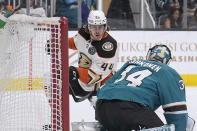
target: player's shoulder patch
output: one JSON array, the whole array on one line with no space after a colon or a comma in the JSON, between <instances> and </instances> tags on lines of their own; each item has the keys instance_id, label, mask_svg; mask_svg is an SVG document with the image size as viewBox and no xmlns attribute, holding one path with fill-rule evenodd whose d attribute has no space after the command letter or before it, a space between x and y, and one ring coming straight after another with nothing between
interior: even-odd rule
<instances>
[{"instance_id":1,"label":"player's shoulder patch","mask_svg":"<svg viewBox=\"0 0 197 131\"><path fill-rule=\"evenodd\" d=\"M90 34L85 31L85 27L81 27L83 28L80 28L78 32L85 40L89 40L90 38Z\"/></svg>"},{"instance_id":2,"label":"player's shoulder patch","mask_svg":"<svg viewBox=\"0 0 197 131\"><path fill-rule=\"evenodd\" d=\"M111 58L115 56L117 48L117 43L115 39L113 38L108 34L107 36L103 38L99 41L93 41L92 44L96 49L99 56L105 58Z\"/></svg>"},{"instance_id":3,"label":"player's shoulder patch","mask_svg":"<svg viewBox=\"0 0 197 131\"><path fill-rule=\"evenodd\" d=\"M102 42L102 49L105 51L111 51L115 49L116 51L117 47L117 42L113 37L108 34L107 37L106 37L101 40Z\"/></svg>"},{"instance_id":4,"label":"player's shoulder patch","mask_svg":"<svg viewBox=\"0 0 197 131\"><path fill-rule=\"evenodd\" d=\"M105 51L109 51L113 50L114 46L113 47L113 43L109 42L105 42L102 46L102 49Z\"/></svg>"}]
</instances>

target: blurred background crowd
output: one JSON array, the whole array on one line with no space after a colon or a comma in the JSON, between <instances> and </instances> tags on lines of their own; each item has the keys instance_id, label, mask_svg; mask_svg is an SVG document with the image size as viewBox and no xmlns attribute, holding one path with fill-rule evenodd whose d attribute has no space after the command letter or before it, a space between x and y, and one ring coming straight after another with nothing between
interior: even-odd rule
<instances>
[{"instance_id":1,"label":"blurred background crowd","mask_svg":"<svg viewBox=\"0 0 197 131\"><path fill-rule=\"evenodd\" d=\"M68 18L69 24L69 30L76 30L86 23L87 18L90 10L95 9L103 10L108 19L108 24L112 30L132 30L141 29L146 30L144 29L165 30L197 30L197 0L0 0L0 6L1 8L6 5L11 5L15 9L16 13L21 13L35 16L46 17L60 17L64 16Z\"/></svg>"}]
</instances>

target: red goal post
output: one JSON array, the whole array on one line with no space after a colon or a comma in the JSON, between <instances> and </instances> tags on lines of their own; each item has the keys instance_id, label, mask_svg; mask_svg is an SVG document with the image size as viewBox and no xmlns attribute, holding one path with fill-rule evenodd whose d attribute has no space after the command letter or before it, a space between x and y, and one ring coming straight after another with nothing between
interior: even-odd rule
<instances>
[{"instance_id":1,"label":"red goal post","mask_svg":"<svg viewBox=\"0 0 197 131\"><path fill-rule=\"evenodd\" d=\"M0 86L0 129L12 131L37 131L35 130L44 131L69 131L69 105L68 70L68 22L66 18L53 17L49 18L45 17L33 17L20 14L16 14L11 16L3 29L0 29Z\"/></svg>"}]
</instances>

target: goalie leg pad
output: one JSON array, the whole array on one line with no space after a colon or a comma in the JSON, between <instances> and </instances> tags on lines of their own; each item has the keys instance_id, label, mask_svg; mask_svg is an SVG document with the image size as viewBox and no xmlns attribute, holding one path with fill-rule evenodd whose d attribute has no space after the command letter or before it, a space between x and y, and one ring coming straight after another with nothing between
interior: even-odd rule
<instances>
[{"instance_id":1,"label":"goalie leg pad","mask_svg":"<svg viewBox=\"0 0 197 131\"><path fill-rule=\"evenodd\" d=\"M151 128L147 129L143 129L139 131L175 131L175 127L174 124L169 124L171 125L166 125L159 127Z\"/></svg>"},{"instance_id":2,"label":"goalie leg pad","mask_svg":"<svg viewBox=\"0 0 197 131\"><path fill-rule=\"evenodd\" d=\"M80 85L78 81L79 77L79 74L76 67L70 66L69 69L69 83L70 89L69 93L71 94L71 89L72 91L73 92L75 96L79 96L82 97L87 95L88 93L89 95L89 92L84 91Z\"/></svg>"}]
</instances>

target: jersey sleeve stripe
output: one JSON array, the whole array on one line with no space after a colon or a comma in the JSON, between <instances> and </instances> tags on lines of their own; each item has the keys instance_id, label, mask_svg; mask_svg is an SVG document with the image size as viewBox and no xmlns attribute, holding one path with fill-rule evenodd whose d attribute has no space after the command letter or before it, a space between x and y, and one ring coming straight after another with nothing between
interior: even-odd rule
<instances>
[{"instance_id":1,"label":"jersey sleeve stripe","mask_svg":"<svg viewBox=\"0 0 197 131\"><path fill-rule=\"evenodd\" d=\"M74 42L74 38L72 37L68 39L69 43L69 48L74 50L78 50L77 49Z\"/></svg>"},{"instance_id":2,"label":"jersey sleeve stripe","mask_svg":"<svg viewBox=\"0 0 197 131\"><path fill-rule=\"evenodd\" d=\"M110 73L106 78L102 80L101 85L105 85L104 84L113 74L114 73Z\"/></svg>"},{"instance_id":3,"label":"jersey sleeve stripe","mask_svg":"<svg viewBox=\"0 0 197 131\"><path fill-rule=\"evenodd\" d=\"M173 106L182 105L186 105L186 102L184 101L180 102L176 102L164 105L161 106L164 108L165 108Z\"/></svg>"},{"instance_id":4,"label":"jersey sleeve stripe","mask_svg":"<svg viewBox=\"0 0 197 131\"><path fill-rule=\"evenodd\" d=\"M78 66L77 70L79 74L79 80L86 84L92 79L90 78L88 73L88 69L83 68L79 67Z\"/></svg>"},{"instance_id":5,"label":"jersey sleeve stripe","mask_svg":"<svg viewBox=\"0 0 197 131\"><path fill-rule=\"evenodd\" d=\"M172 106L164 108L163 108L165 112L172 112L179 111L183 111L187 110L187 109L186 105L174 105L176 106Z\"/></svg>"},{"instance_id":6,"label":"jersey sleeve stripe","mask_svg":"<svg viewBox=\"0 0 197 131\"><path fill-rule=\"evenodd\" d=\"M185 114L189 112L186 111L177 111L173 112L166 112L163 114Z\"/></svg>"}]
</instances>

